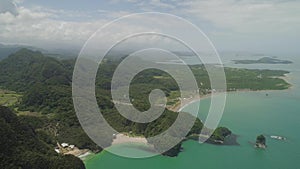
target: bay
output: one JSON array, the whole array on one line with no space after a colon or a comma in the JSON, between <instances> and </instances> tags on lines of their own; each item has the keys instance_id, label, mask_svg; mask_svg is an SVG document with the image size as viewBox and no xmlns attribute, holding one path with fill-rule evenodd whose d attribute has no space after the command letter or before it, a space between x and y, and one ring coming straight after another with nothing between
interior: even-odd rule
<instances>
[{"instance_id":1,"label":"bay","mask_svg":"<svg viewBox=\"0 0 300 169\"><path fill-rule=\"evenodd\" d=\"M300 73L297 67L297 58L292 58L295 63L291 65L249 65L252 67L246 67L247 65L236 65L230 64L227 66L234 67L280 69L292 71L287 78L289 82L294 85L291 89L283 91L240 92L232 93L228 93L225 110L219 126L225 126L231 129L233 133L238 135L239 146L222 146L207 144L199 144L198 142L190 140L183 143L184 151L179 154L179 156L174 158L162 156L158 156L142 159L131 159L118 156L105 151L96 155L85 162L87 169L115 169L119 168L128 169L170 169L197 169L201 168L218 169L230 168L237 169L251 169L255 168L262 169L268 169L272 168L279 169L295 169L300 168L300 164L298 161L300 158L300 136L299 132L300 124ZM200 104L199 118L205 119L207 111L210 105L210 99L208 98L188 105L184 110L189 111L193 110L196 104ZM267 150L255 149L250 142L255 142L256 136L263 133L267 138ZM270 138L271 135L278 135L288 138L284 141ZM142 150L124 148L124 151L131 151L141 153Z\"/></svg>"}]
</instances>

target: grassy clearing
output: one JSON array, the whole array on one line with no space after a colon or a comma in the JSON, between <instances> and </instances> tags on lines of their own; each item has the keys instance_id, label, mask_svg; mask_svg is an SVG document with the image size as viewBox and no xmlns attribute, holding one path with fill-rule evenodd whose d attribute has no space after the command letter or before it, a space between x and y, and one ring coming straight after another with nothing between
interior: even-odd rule
<instances>
[{"instance_id":1,"label":"grassy clearing","mask_svg":"<svg viewBox=\"0 0 300 169\"><path fill-rule=\"evenodd\" d=\"M46 116L41 113L37 112L23 111L18 111L17 115L20 116L30 116L39 117Z\"/></svg>"},{"instance_id":2,"label":"grassy clearing","mask_svg":"<svg viewBox=\"0 0 300 169\"><path fill-rule=\"evenodd\" d=\"M12 107L16 105L19 101L22 96L21 94L15 93L17 92L1 89L0 90L0 104L1 106ZM17 112L18 117L19 116L32 116L39 117L44 116L39 112L21 111L20 111L16 108L13 109Z\"/></svg>"},{"instance_id":3,"label":"grassy clearing","mask_svg":"<svg viewBox=\"0 0 300 169\"><path fill-rule=\"evenodd\" d=\"M179 91L171 91L169 96L168 99L167 105L169 105L170 106L175 104L179 101L180 93Z\"/></svg>"},{"instance_id":4,"label":"grassy clearing","mask_svg":"<svg viewBox=\"0 0 300 169\"><path fill-rule=\"evenodd\" d=\"M5 106L10 107L15 105L19 100L22 95L16 93L16 92L0 89L0 104L1 106Z\"/></svg>"}]
</instances>

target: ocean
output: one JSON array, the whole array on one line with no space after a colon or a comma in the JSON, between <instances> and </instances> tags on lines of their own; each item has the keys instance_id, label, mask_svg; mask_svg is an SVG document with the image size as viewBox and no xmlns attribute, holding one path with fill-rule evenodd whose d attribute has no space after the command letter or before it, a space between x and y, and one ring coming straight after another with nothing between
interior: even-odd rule
<instances>
[{"instance_id":1,"label":"ocean","mask_svg":"<svg viewBox=\"0 0 300 169\"><path fill-rule=\"evenodd\" d=\"M183 150L178 157L174 157L156 156L143 159L131 159L117 156L105 151L100 153L85 161L86 169L115 169L119 168L126 169L197 169L201 168L210 169L285 169L296 169L300 168L300 135L298 131L300 127L300 71L298 67L300 60L296 57L280 57L278 58L292 60L294 63L290 65L266 65L262 64L248 65L238 65L234 64L227 59L224 66L257 69L279 69L291 71L288 75L287 80L293 85L291 89L279 91L242 92L228 93L227 97L225 110L219 126L225 126L238 136L237 140L240 145L225 146L206 144L199 144L198 142L190 140L183 143ZM192 111L196 104L201 103L199 115L200 119L205 119L207 111L210 105L210 99L208 98L191 104L184 109L184 111ZM267 139L267 150L255 149L252 144L260 134L264 134ZM125 151L131 151L134 153L147 153L142 150L125 147L116 147ZM270 138L271 135L278 135L288 138L285 140L278 140Z\"/></svg>"}]
</instances>

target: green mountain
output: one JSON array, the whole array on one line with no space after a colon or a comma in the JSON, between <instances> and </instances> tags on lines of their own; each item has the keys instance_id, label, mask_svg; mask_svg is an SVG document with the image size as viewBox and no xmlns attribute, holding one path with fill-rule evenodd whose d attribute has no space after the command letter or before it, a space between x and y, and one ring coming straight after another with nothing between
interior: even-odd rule
<instances>
[{"instance_id":1,"label":"green mountain","mask_svg":"<svg viewBox=\"0 0 300 169\"><path fill-rule=\"evenodd\" d=\"M10 55L18 51L23 48L26 48L32 50L37 50L45 52L47 51L42 49L26 45L16 44L4 44L0 43L0 60L6 58Z\"/></svg>"},{"instance_id":2,"label":"green mountain","mask_svg":"<svg viewBox=\"0 0 300 169\"><path fill-rule=\"evenodd\" d=\"M45 169L56 169L60 168L63 169L67 168L78 169L85 169L83 162L79 159L71 155L60 155L55 152L53 148L41 140L33 128L18 117L8 108L0 106L0 133L1 137L0 142L0 168L5 169Z\"/></svg>"},{"instance_id":3,"label":"green mountain","mask_svg":"<svg viewBox=\"0 0 300 169\"><path fill-rule=\"evenodd\" d=\"M32 125L35 130L43 131L49 141L47 142L54 147L56 145L56 141L61 142L67 142L83 149L87 148L93 150L100 150L100 148L91 140L89 138L82 129L78 121L72 104L71 87L72 68L74 63L74 60L66 61L59 61L53 58L44 56L41 52L37 52L26 49L22 49L0 62L0 86L5 89L16 91L23 95L19 103L13 107L21 111L39 112L43 113L40 117L28 116L22 117L24 121ZM51 132L51 128L58 130L58 135L56 136Z\"/></svg>"},{"instance_id":4,"label":"green mountain","mask_svg":"<svg viewBox=\"0 0 300 169\"><path fill-rule=\"evenodd\" d=\"M18 91L22 92L28 90L31 86L39 83L49 85L69 85L71 82L71 72L66 68L69 66L68 63L60 62L54 58L46 57L40 52L36 51L32 51L27 49L21 49L0 62L0 75L1 79L0 81L0 85L5 86L11 90Z\"/></svg>"}]
</instances>

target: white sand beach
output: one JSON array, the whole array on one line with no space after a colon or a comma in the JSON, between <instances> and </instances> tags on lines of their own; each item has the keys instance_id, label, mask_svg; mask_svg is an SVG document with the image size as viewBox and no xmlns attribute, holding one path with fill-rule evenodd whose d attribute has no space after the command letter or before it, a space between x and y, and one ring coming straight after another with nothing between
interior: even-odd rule
<instances>
[{"instance_id":1,"label":"white sand beach","mask_svg":"<svg viewBox=\"0 0 300 169\"><path fill-rule=\"evenodd\" d=\"M148 142L146 138L142 137L130 137L124 134L120 133L118 134L116 134L116 138L113 140L112 145L120 144L125 143L141 143L148 144Z\"/></svg>"}]
</instances>

